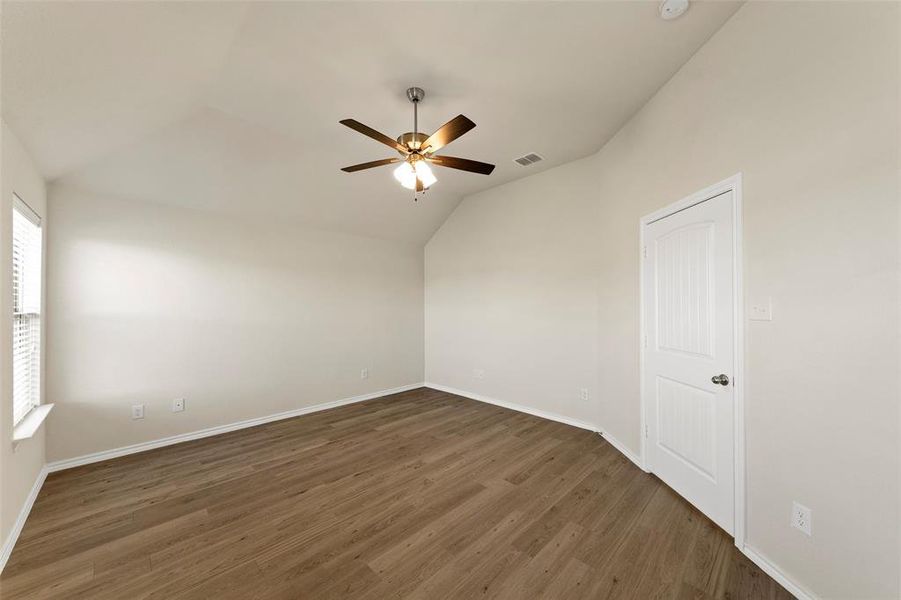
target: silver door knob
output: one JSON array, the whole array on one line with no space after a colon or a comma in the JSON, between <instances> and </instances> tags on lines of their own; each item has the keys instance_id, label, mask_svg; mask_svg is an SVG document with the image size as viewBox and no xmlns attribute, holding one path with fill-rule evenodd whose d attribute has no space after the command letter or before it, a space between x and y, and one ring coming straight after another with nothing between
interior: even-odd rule
<instances>
[{"instance_id":1,"label":"silver door knob","mask_svg":"<svg viewBox=\"0 0 901 600\"><path fill-rule=\"evenodd\" d=\"M712 383L721 385L726 386L729 384L729 380L728 376L724 374L720 374L712 377L711 379Z\"/></svg>"}]
</instances>

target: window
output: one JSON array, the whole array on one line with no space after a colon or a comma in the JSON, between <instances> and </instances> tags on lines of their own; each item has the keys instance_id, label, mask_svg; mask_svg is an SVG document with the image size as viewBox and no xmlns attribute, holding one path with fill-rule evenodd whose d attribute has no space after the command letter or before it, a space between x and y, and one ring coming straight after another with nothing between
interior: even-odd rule
<instances>
[{"instance_id":1,"label":"window","mask_svg":"<svg viewBox=\"0 0 901 600\"><path fill-rule=\"evenodd\" d=\"M42 235L40 218L16 195L13 205L12 239L13 243L13 310L14 314L13 329L13 413L14 425L18 424L28 413L40 403L40 327L42 260Z\"/></svg>"}]
</instances>

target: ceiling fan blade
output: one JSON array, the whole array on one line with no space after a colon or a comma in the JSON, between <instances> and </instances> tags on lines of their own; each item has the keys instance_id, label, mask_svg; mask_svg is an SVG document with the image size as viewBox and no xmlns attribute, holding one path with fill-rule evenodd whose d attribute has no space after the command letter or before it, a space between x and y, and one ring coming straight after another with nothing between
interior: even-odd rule
<instances>
[{"instance_id":1,"label":"ceiling fan blade","mask_svg":"<svg viewBox=\"0 0 901 600\"><path fill-rule=\"evenodd\" d=\"M352 129L386 145L391 147L396 150L405 154L408 154L408 149L393 139L382 133L375 130L368 126L353 119L345 119L338 122Z\"/></svg>"},{"instance_id":2,"label":"ceiling fan blade","mask_svg":"<svg viewBox=\"0 0 901 600\"><path fill-rule=\"evenodd\" d=\"M349 173L371 168L376 167L383 166L399 162L403 159L399 158L382 159L354 165L342 168L341 170Z\"/></svg>"},{"instance_id":3,"label":"ceiling fan blade","mask_svg":"<svg viewBox=\"0 0 901 600\"><path fill-rule=\"evenodd\" d=\"M421 146L422 150L430 153L436 151L450 143L475 127L477 125L462 114L456 117L441 127L424 141Z\"/></svg>"},{"instance_id":4,"label":"ceiling fan blade","mask_svg":"<svg viewBox=\"0 0 901 600\"><path fill-rule=\"evenodd\" d=\"M487 175L494 171L495 165L468 159L449 156L429 156L428 160L439 166L451 168L476 173Z\"/></svg>"}]
</instances>

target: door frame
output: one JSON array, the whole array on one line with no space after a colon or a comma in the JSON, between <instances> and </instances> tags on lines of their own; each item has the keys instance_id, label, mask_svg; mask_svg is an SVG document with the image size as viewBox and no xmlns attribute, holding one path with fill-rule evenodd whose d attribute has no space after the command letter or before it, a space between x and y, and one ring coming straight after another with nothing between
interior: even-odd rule
<instances>
[{"instance_id":1,"label":"door frame","mask_svg":"<svg viewBox=\"0 0 901 600\"><path fill-rule=\"evenodd\" d=\"M746 516L745 429L744 328L742 234L742 173L735 175L681 199L641 218L639 224L639 263L640 325L639 338L640 360L639 384L640 402L640 453L641 467L649 473L647 441L647 405L644 386L646 333L644 283L643 271L645 264L645 230L649 224L728 192L732 191L733 215L733 298L734 348L732 374L734 389L733 457L734 465L734 520L733 533L735 545L740 549L744 548Z\"/></svg>"}]
</instances>

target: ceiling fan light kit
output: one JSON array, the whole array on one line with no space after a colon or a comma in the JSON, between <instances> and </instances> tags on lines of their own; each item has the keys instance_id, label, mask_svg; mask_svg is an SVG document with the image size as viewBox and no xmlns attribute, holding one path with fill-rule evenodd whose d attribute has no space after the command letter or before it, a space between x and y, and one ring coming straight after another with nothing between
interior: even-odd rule
<instances>
[{"instance_id":1,"label":"ceiling fan light kit","mask_svg":"<svg viewBox=\"0 0 901 600\"><path fill-rule=\"evenodd\" d=\"M413 131L404 133L393 139L353 119L343 119L340 123L397 151L401 157L373 161L342 168L346 172L354 172L384 165L402 163L394 171L394 177L404 187L414 191L414 200L418 199L417 194L429 189L437 180L430 167L430 163L444 167L487 175L493 171L494 165L473 160L433 154L475 127L475 123L463 115L459 115L430 135L418 131L418 104L424 99L425 93L423 89L418 87L412 87L406 90L407 99L413 104L414 112Z\"/></svg>"},{"instance_id":2,"label":"ceiling fan light kit","mask_svg":"<svg viewBox=\"0 0 901 600\"><path fill-rule=\"evenodd\" d=\"M417 179L421 182L423 189L427 189L438 180L432 172L427 163L423 160L419 160L413 165L405 161L394 171L394 177L400 182L403 187L413 190L417 188Z\"/></svg>"}]
</instances>

